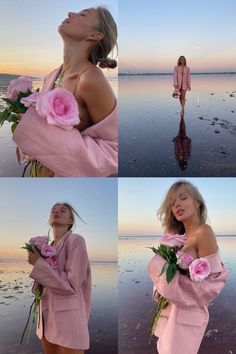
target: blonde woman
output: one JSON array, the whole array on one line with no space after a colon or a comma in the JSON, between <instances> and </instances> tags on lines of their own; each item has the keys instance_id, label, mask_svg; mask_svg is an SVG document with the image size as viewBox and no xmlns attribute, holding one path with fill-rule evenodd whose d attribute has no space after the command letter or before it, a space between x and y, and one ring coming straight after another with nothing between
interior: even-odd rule
<instances>
[{"instance_id":1,"label":"blonde woman","mask_svg":"<svg viewBox=\"0 0 236 354\"><path fill-rule=\"evenodd\" d=\"M58 30L64 42L63 65L46 76L42 91L48 91L57 86L63 87L71 92L78 102L80 123L69 132L46 124L38 115L33 107L27 110L16 130L13 139L23 152L39 162L36 172L38 176L108 176L117 173L117 106L115 96L103 72L97 67L114 69L118 63L107 56L117 47L117 26L110 12L102 7L84 9L78 13L69 12L67 17L60 25Z\"/></svg>"},{"instance_id":2,"label":"blonde woman","mask_svg":"<svg viewBox=\"0 0 236 354\"><path fill-rule=\"evenodd\" d=\"M200 258L206 258L210 265L210 273L204 280L197 282L192 280L189 276L181 274L178 270L170 283L167 283L165 274L160 276L161 271L165 261L160 255L155 255L150 262L148 266L148 271L154 286L154 299L162 296L168 300L168 305L163 311L155 330L155 335L159 338L157 344L158 354L197 354L199 348L209 319L208 304L217 296L224 286L228 275L228 271L222 262L220 256L215 235L211 227L206 224L207 214L206 206L203 198L196 187L186 181L179 181L171 186L158 212L163 224L165 233L174 234L185 234L187 240L181 250L181 262L178 267L185 269L190 265L193 260Z\"/></svg>"},{"instance_id":3,"label":"blonde woman","mask_svg":"<svg viewBox=\"0 0 236 354\"><path fill-rule=\"evenodd\" d=\"M179 99L181 106L181 116L184 116L185 103L186 99L186 94L187 90L191 91L191 80L190 69L187 65L187 62L185 56L180 56L178 60L177 64L174 68L174 72L173 83L174 88L179 90L180 96L179 94Z\"/></svg>"},{"instance_id":4,"label":"blonde woman","mask_svg":"<svg viewBox=\"0 0 236 354\"><path fill-rule=\"evenodd\" d=\"M89 348L89 341L88 322L90 310L91 292L91 272L85 242L82 236L75 234L71 231L74 224L76 212L70 204L66 203L57 203L52 207L49 219L49 222L53 230L54 239L51 244L56 248L57 254L56 256L57 268L53 269L50 265L36 250L28 253L28 261L33 267L30 277L43 286L42 298L40 302L40 309L37 327L37 334L40 339L45 354L83 354L85 350Z\"/></svg>"}]
</instances>

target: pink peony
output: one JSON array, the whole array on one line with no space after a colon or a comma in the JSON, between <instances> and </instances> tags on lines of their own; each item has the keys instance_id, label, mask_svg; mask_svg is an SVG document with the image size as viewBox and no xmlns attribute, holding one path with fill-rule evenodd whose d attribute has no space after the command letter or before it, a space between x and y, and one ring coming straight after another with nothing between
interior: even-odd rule
<instances>
[{"instance_id":1,"label":"pink peony","mask_svg":"<svg viewBox=\"0 0 236 354\"><path fill-rule=\"evenodd\" d=\"M73 127L73 125L77 125L79 122L79 113L78 106L77 102L72 93L67 90L63 88L56 88L45 93L44 92L39 95L37 99L36 105L36 109L39 115L47 119L48 124L58 126L67 130L71 130Z\"/></svg>"},{"instance_id":2,"label":"pink peony","mask_svg":"<svg viewBox=\"0 0 236 354\"><path fill-rule=\"evenodd\" d=\"M193 257L190 255L180 250L180 251L177 252L176 255L179 260L178 264L183 268L188 268L190 264L193 260Z\"/></svg>"},{"instance_id":3,"label":"pink peony","mask_svg":"<svg viewBox=\"0 0 236 354\"><path fill-rule=\"evenodd\" d=\"M33 93L27 97L22 98L20 101L23 105L24 104L25 107L29 107L32 104L36 103L37 99L40 94L39 92L34 92L36 93Z\"/></svg>"},{"instance_id":4,"label":"pink peony","mask_svg":"<svg viewBox=\"0 0 236 354\"><path fill-rule=\"evenodd\" d=\"M196 281L201 281L207 277L210 273L210 266L209 261L205 258L200 258L195 260L190 264L189 268L190 276L191 280Z\"/></svg>"},{"instance_id":5,"label":"pink peony","mask_svg":"<svg viewBox=\"0 0 236 354\"><path fill-rule=\"evenodd\" d=\"M52 246L47 244L43 244L41 247L41 254L46 257L52 257L56 255L57 253L56 249L54 249L56 248Z\"/></svg>"},{"instance_id":6,"label":"pink peony","mask_svg":"<svg viewBox=\"0 0 236 354\"><path fill-rule=\"evenodd\" d=\"M50 257L47 257L46 260L51 266L53 269L57 269L58 263L57 261Z\"/></svg>"},{"instance_id":7,"label":"pink peony","mask_svg":"<svg viewBox=\"0 0 236 354\"><path fill-rule=\"evenodd\" d=\"M161 237L160 244L170 247L181 247L185 244L186 240L186 236L185 235L171 234L166 234Z\"/></svg>"},{"instance_id":8,"label":"pink peony","mask_svg":"<svg viewBox=\"0 0 236 354\"><path fill-rule=\"evenodd\" d=\"M48 237L46 236L38 236L31 238L29 241L29 243L35 246L40 250L41 250L41 248L45 243L47 246L48 242Z\"/></svg>"},{"instance_id":9,"label":"pink peony","mask_svg":"<svg viewBox=\"0 0 236 354\"><path fill-rule=\"evenodd\" d=\"M26 76L21 76L14 80L11 80L7 89L7 96L9 99L16 100L17 98L17 94L20 92L27 92L29 89L31 92L32 88L32 79Z\"/></svg>"}]
</instances>

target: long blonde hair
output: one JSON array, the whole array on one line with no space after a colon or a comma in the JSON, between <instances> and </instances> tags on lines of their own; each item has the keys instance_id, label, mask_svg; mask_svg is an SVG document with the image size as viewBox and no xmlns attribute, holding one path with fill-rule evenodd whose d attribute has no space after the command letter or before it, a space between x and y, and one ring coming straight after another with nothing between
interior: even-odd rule
<instances>
[{"instance_id":1,"label":"long blonde hair","mask_svg":"<svg viewBox=\"0 0 236 354\"><path fill-rule=\"evenodd\" d=\"M189 182L184 180L180 180L173 184L168 191L166 196L162 204L156 213L162 222L162 225L166 233L173 233L184 234L185 232L184 224L176 219L173 213L172 214L171 200L179 188L183 186L187 189L189 193L195 201L199 202L199 206L198 213L201 223L205 223L207 219L207 210L205 202L202 196L198 190L193 184Z\"/></svg>"},{"instance_id":2,"label":"long blonde hair","mask_svg":"<svg viewBox=\"0 0 236 354\"><path fill-rule=\"evenodd\" d=\"M92 50L89 57L89 61L96 65L98 64L101 68L115 68L117 65L117 61L113 59L108 58L109 53L111 53L115 47L118 52L117 37L117 26L110 12L106 8L98 6L100 7L94 8L97 13L98 17L98 25L94 28L103 34L103 37L96 45Z\"/></svg>"}]
</instances>

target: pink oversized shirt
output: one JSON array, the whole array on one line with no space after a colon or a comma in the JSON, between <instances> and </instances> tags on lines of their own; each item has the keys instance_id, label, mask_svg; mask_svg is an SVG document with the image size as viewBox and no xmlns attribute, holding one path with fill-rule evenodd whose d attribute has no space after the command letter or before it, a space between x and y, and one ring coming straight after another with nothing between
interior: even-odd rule
<instances>
[{"instance_id":1,"label":"pink oversized shirt","mask_svg":"<svg viewBox=\"0 0 236 354\"><path fill-rule=\"evenodd\" d=\"M89 127L81 132L74 127L70 132L55 126L48 125L45 119L40 117L34 107L30 106L20 121L13 135L13 140L20 149L26 154L32 156L55 173L55 177L103 177L112 175L117 173L118 167L118 122L117 103L115 107L109 115L99 122ZM61 70L61 66L45 77L42 91L48 91L53 89L56 80Z\"/></svg>"},{"instance_id":2,"label":"pink oversized shirt","mask_svg":"<svg viewBox=\"0 0 236 354\"><path fill-rule=\"evenodd\" d=\"M190 68L186 66L183 67L183 74L182 71L182 66L178 65L174 68L173 86L176 88L184 90L191 90L191 81Z\"/></svg>"},{"instance_id":3,"label":"pink oversized shirt","mask_svg":"<svg viewBox=\"0 0 236 354\"><path fill-rule=\"evenodd\" d=\"M64 234L56 248L58 265L57 269L53 269L47 261L41 257L36 262L30 275L35 281L43 286L43 294L40 303L40 309L37 326L37 334L40 339L44 336L49 342L69 348L85 350L89 348L89 342L88 321L90 312L91 292L91 271L84 239L79 235L73 234L70 230Z\"/></svg>"},{"instance_id":4,"label":"pink oversized shirt","mask_svg":"<svg viewBox=\"0 0 236 354\"><path fill-rule=\"evenodd\" d=\"M165 297L170 302L163 311L154 334L159 337L157 347L159 354L197 354L199 348L209 319L208 306L213 299L218 296L220 292L223 288L228 277L228 271L222 262L218 251L217 253L206 257L210 264L211 274L206 278L199 282L192 281L188 276L180 274L178 270L169 285L166 280L166 273L159 277L163 266L166 261L159 255L155 255L151 260L148 266L148 272L153 282L154 288L154 298L160 295Z\"/></svg>"}]
</instances>

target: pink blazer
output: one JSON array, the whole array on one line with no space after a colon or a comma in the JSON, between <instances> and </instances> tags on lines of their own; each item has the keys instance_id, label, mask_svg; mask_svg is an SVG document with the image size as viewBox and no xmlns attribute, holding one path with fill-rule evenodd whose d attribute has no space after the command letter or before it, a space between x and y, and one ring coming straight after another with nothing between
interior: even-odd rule
<instances>
[{"instance_id":1,"label":"pink blazer","mask_svg":"<svg viewBox=\"0 0 236 354\"><path fill-rule=\"evenodd\" d=\"M183 91L184 90L191 90L191 81L190 68L186 66L185 65L182 76L182 67L178 65L174 68L173 86L176 88L178 88L180 90L182 86Z\"/></svg>"},{"instance_id":2,"label":"pink blazer","mask_svg":"<svg viewBox=\"0 0 236 354\"><path fill-rule=\"evenodd\" d=\"M56 247L57 253L58 269L53 269L41 256L36 262L30 275L35 281L43 286L43 293L38 317L37 330L37 334L40 339L44 335L49 342L73 349L89 349L88 319L90 312L91 290L91 272L84 239L80 236L68 231L62 238Z\"/></svg>"},{"instance_id":3,"label":"pink blazer","mask_svg":"<svg viewBox=\"0 0 236 354\"><path fill-rule=\"evenodd\" d=\"M54 172L56 177L104 177L117 173L118 165L118 123L117 104L113 111L105 118L98 123L88 128L81 132L74 127L70 132L55 126L48 125L45 119L41 118L31 105L22 118L13 135L13 140L23 152L33 157ZM62 67L60 67L46 76L43 86L42 91L47 91L53 88L56 79Z\"/></svg>"},{"instance_id":4,"label":"pink blazer","mask_svg":"<svg viewBox=\"0 0 236 354\"><path fill-rule=\"evenodd\" d=\"M161 256L155 255L151 260L148 266L148 271L154 285L154 298L160 295L165 297L169 302L168 306L164 309L154 334L159 337L157 345L159 354L181 354L185 353L192 354L197 354L200 345L209 319L208 305L220 292L223 288L228 277L228 271L221 261L218 251L218 253L206 257L210 263L211 273L207 278L200 282L194 282L188 277L177 272L172 281L168 284L166 280L166 274L159 276L165 261Z\"/></svg>"}]
</instances>

